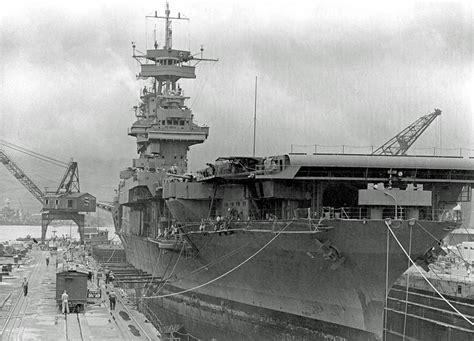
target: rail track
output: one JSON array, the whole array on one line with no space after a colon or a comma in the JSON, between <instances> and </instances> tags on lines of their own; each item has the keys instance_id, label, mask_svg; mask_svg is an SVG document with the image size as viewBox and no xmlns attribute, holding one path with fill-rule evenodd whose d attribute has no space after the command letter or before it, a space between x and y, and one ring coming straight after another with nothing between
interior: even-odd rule
<instances>
[{"instance_id":1,"label":"rail track","mask_svg":"<svg viewBox=\"0 0 474 341\"><path fill-rule=\"evenodd\" d=\"M23 291L19 283L20 278L15 279L11 288L5 293L10 296L4 301L8 302L0 312L0 341L35 339L40 335L52 337L63 340L83 340L90 339L93 334L97 339L134 340L142 340L147 341L156 339L152 329L145 326L135 318L134 313L121 298L118 293L117 311L111 311L102 303L98 306L91 305L91 314L72 312L68 314L60 314L56 300L52 292L56 292L52 276L54 268L46 266L45 261L46 253L41 251L37 252L33 251L32 255L33 259L29 266L22 267L15 275L21 277L27 277L29 284L28 296L24 296ZM95 323L90 324L89 316ZM101 288L105 297L105 289ZM104 329L103 326L110 326Z\"/></svg>"},{"instance_id":2,"label":"rail track","mask_svg":"<svg viewBox=\"0 0 474 341\"><path fill-rule=\"evenodd\" d=\"M73 313L64 315L65 317L65 330L66 340L85 340L82 325L81 318L82 320L82 314L78 313Z\"/></svg>"},{"instance_id":3,"label":"rail track","mask_svg":"<svg viewBox=\"0 0 474 341\"><path fill-rule=\"evenodd\" d=\"M12 296L14 303L4 318L5 320L0 331L1 341L13 339L21 339L23 319L27 313L29 303L28 296L24 296L23 289L21 286L19 289L12 293ZM28 284L29 290L34 285L38 285L39 280L37 275L40 273L40 262L45 260L42 253L36 260L36 263L33 270L26 277L28 281L29 285Z\"/></svg>"},{"instance_id":4,"label":"rail track","mask_svg":"<svg viewBox=\"0 0 474 341\"><path fill-rule=\"evenodd\" d=\"M29 283L29 292L27 296L25 296L21 287L13 292L10 299L14 302L8 311L4 316L0 316L0 323L2 326L0 330L0 341L16 340L20 340L24 339L23 319L28 315L28 310L30 301L31 289L36 287L42 285L45 262L45 253L38 253L35 259L34 267L26 277ZM83 325L81 321L84 315L76 313L72 313L67 315L63 315L65 318L65 330L66 340L84 340Z\"/></svg>"}]
</instances>

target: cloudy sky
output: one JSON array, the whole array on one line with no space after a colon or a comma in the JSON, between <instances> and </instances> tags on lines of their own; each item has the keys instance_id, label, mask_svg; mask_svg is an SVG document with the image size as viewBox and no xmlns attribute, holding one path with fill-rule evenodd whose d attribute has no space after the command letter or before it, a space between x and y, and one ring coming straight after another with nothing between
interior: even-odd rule
<instances>
[{"instance_id":1,"label":"cloudy sky","mask_svg":"<svg viewBox=\"0 0 474 341\"><path fill-rule=\"evenodd\" d=\"M312 151L313 147L299 147L305 145L378 146L421 116L439 107L444 112L416 144L416 148L474 148L473 81L473 24L472 6L469 1L432 2L410 1L364 2L304 1L201 1L182 0L170 2L172 13L180 12L192 20L174 25L174 43L176 48L189 48L196 53L204 45L204 57L219 58L219 63L201 63L198 68L196 81L181 81L197 122L211 127L207 143L192 147L189 156L191 170L197 168L221 155L252 154L254 97L254 81L258 75L257 138L257 155L288 153L294 144L294 151ZM137 103L138 91L143 84L135 79L139 66L131 57L133 40L141 51L151 47L155 28L159 45L163 45L163 23L144 19L156 10L163 14L165 1L18 1L0 3L0 138L65 161L72 157L79 161L83 188L104 200L112 198L120 169L128 166L135 155L135 141L127 135L127 129L134 121L132 107ZM41 186L52 186L59 181L62 170L49 171L49 165L39 165L19 155L22 165ZM0 187L0 201L12 189ZM10 175L1 169L0 177L5 178Z\"/></svg>"}]
</instances>

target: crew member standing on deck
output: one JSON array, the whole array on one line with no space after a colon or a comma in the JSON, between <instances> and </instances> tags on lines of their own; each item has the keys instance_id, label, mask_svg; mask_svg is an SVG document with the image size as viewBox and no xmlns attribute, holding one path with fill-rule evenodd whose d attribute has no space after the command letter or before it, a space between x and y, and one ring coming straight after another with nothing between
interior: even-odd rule
<instances>
[{"instance_id":1,"label":"crew member standing on deck","mask_svg":"<svg viewBox=\"0 0 474 341\"><path fill-rule=\"evenodd\" d=\"M65 289L61 297L62 303L62 313L69 313L69 307L68 303L69 297L66 291Z\"/></svg>"},{"instance_id":2,"label":"crew member standing on deck","mask_svg":"<svg viewBox=\"0 0 474 341\"><path fill-rule=\"evenodd\" d=\"M26 277L24 277L24 280L22 284L24 295L25 296L27 296L28 292L28 281Z\"/></svg>"},{"instance_id":3,"label":"crew member standing on deck","mask_svg":"<svg viewBox=\"0 0 474 341\"><path fill-rule=\"evenodd\" d=\"M49 266L49 255L47 255L46 258L46 265Z\"/></svg>"}]
</instances>

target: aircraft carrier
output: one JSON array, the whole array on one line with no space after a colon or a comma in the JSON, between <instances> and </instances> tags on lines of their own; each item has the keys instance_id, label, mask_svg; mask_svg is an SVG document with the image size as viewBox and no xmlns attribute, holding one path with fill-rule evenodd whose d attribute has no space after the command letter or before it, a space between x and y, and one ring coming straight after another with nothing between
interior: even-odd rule
<instances>
[{"instance_id":1,"label":"aircraft carrier","mask_svg":"<svg viewBox=\"0 0 474 341\"><path fill-rule=\"evenodd\" d=\"M164 20L165 34L162 46L155 42L154 47L141 54L133 45L133 56L140 64L139 78L145 82L136 109L136 119L127 134L136 139L138 156L132 160L131 166L121 172L114 214L115 228L123 244L128 263L160 280L142 291L141 307L164 335L176 333L202 339L231 340L381 340L384 333L384 310L390 288L409 266L407 255L418 265L426 269L440 251L439 242L462 221L459 212L454 210L461 195L474 181L474 160L461 157L406 156L406 150L441 111L437 109L425 116L403 135L370 154L285 154L262 157L248 156L227 156L208 163L199 172L188 172L187 154L190 147L208 139L209 127L197 125L179 80L196 78L196 64L210 60L189 51L173 49L172 20L186 20L179 15L172 16L167 4L163 17L156 12L154 18Z\"/></svg>"}]
</instances>

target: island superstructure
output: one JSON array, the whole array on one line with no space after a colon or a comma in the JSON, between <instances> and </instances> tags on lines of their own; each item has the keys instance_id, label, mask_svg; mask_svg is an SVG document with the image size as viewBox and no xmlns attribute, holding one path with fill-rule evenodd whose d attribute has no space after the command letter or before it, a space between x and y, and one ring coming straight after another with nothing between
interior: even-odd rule
<instances>
[{"instance_id":1,"label":"island superstructure","mask_svg":"<svg viewBox=\"0 0 474 341\"><path fill-rule=\"evenodd\" d=\"M404 250L409 250L412 259L425 269L440 251L439 241L451 230L459 225L462 218L454 208L466 192L474 181L474 163L472 159L457 157L425 157L346 154L285 154L263 157L231 156L220 158L199 171L190 174L187 168L187 154L191 145L205 142L210 128L196 125L178 80L195 78L195 62L204 59L193 57L190 51L173 49L171 21L182 16L171 17L168 4L165 13L165 34L163 47L155 41L154 48L138 55L134 45L134 57L140 61L139 77L148 81L142 90L136 112L137 119L128 134L136 138L138 158L133 159L131 167L121 172L116 207L115 226L124 246L128 262L162 280L161 285L147 287L141 302L151 321L160 328L174 326L199 338L228 340L321 339L377 340L382 338L384 309L389 288L409 266Z\"/></svg>"}]
</instances>

